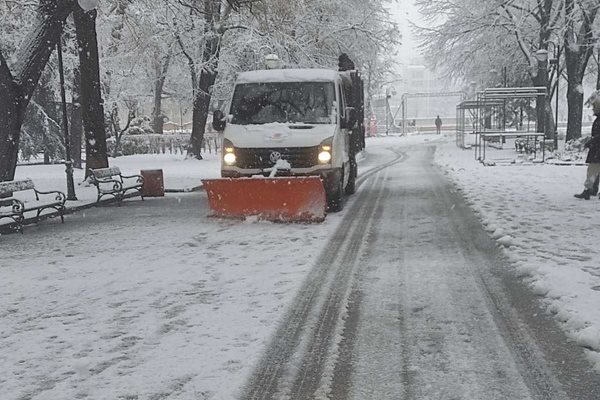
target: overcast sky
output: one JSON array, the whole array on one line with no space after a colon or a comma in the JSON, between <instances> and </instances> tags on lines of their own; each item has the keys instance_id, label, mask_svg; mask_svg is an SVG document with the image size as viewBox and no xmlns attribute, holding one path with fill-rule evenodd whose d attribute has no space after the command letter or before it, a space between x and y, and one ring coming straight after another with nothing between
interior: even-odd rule
<instances>
[{"instance_id":1,"label":"overcast sky","mask_svg":"<svg viewBox=\"0 0 600 400\"><path fill-rule=\"evenodd\" d=\"M411 31L410 26L410 22L421 24L421 19L413 0L396 0L391 3L389 8L399 25L400 30L402 34L402 46L400 47L399 54L400 57L414 57L417 53L416 48L417 44Z\"/></svg>"}]
</instances>

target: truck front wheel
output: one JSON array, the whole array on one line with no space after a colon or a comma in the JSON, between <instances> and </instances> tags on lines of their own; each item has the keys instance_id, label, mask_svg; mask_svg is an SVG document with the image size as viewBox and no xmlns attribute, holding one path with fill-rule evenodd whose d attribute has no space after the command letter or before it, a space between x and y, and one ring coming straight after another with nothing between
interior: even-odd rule
<instances>
[{"instance_id":1,"label":"truck front wheel","mask_svg":"<svg viewBox=\"0 0 600 400\"><path fill-rule=\"evenodd\" d=\"M328 211L333 212L341 211L343 208L343 197L344 193L343 180L343 172L337 180L335 185L333 189L327 193Z\"/></svg>"},{"instance_id":2,"label":"truck front wheel","mask_svg":"<svg viewBox=\"0 0 600 400\"><path fill-rule=\"evenodd\" d=\"M345 194L350 195L354 194L356 190L356 189L357 165L356 161L353 157L350 162L350 172L347 184L345 188Z\"/></svg>"}]
</instances>

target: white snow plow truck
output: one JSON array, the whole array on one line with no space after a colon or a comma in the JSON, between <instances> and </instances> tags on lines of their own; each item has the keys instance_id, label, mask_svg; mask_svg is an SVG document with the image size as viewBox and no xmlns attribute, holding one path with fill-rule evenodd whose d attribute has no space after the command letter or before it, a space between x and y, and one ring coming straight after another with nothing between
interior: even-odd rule
<instances>
[{"instance_id":1,"label":"white snow plow truck","mask_svg":"<svg viewBox=\"0 0 600 400\"><path fill-rule=\"evenodd\" d=\"M323 221L327 211L337 211L343 208L343 195L354 193L357 174L356 154L364 148L364 96L362 78L357 70L339 71L321 69L277 69L252 71L239 74L227 114L216 111L213 116L214 128L223 134L221 161L221 179L203 180L213 214L217 216L236 217L257 216L262 219L287 222L308 222Z\"/></svg>"}]
</instances>

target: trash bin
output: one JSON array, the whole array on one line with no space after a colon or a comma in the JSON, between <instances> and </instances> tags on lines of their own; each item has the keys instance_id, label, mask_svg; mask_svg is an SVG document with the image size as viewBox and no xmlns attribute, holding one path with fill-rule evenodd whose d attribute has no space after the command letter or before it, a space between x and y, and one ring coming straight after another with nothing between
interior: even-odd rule
<instances>
[{"instance_id":1,"label":"trash bin","mask_svg":"<svg viewBox=\"0 0 600 400\"><path fill-rule=\"evenodd\" d=\"M164 192L163 173L162 169L154 169L152 170L141 170L141 174L144 180L142 191L144 197L164 197Z\"/></svg>"}]
</instances>

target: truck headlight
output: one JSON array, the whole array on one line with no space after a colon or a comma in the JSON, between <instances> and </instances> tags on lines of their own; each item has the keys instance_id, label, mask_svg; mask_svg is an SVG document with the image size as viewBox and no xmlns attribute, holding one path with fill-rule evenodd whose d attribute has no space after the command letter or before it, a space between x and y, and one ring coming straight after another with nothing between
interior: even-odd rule
<instances>
[{"instance_id":1,"label":"truck headlight","mask_svg":"<svg viewBox=\"0 0 600 400\"><path fill-rule=\"evenodd\" d=\"M318 157L319 162L324 163L329 163L332 157L330 151L327 151L323 149L322 150L319 154Z\"/></svg>"},{"instance_id":2,"label":"truck headlight","mask_svg":"<svg viewBox=\"0 0 600 400\"><path fill-rule=\"evenodd\" d=\"M332 158L332 147L333 137L330 137L321 142L319 148L318 161L323 164L330 163Z\"/></svg>"},{"instance_id":3,"label":"truck headlight","mask_svg":"<svg viewBox=\"0 0 600 400\"><path fill-rule=\"evenodd\" d=\"M225 153L224 157L223 155L223 160L226 164L231 165L235 164L236 162L236 157L234 153L232 152L228 152L230 153Z\"/></svg>"},{"instance_id":4,"label":"truck headlight","mask_svg":"<svg viewBox=\"0 0 600 400\"><path fill-rule=\"evenodd\" d=\"M223 142L223 159L224 163L228 165L232 165L235 164L237 159L235 153L235 149L232 142L228 139L224 139Z\"/></svg>"}]
</instances>

